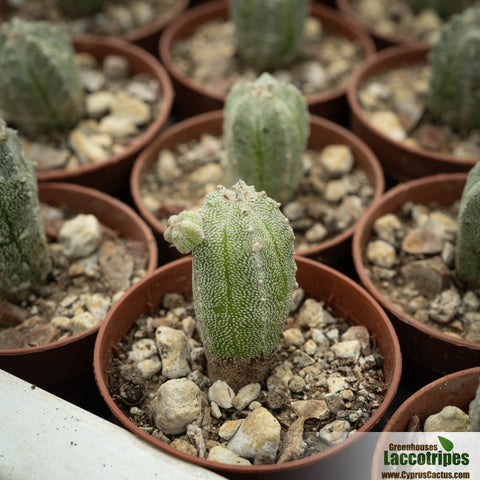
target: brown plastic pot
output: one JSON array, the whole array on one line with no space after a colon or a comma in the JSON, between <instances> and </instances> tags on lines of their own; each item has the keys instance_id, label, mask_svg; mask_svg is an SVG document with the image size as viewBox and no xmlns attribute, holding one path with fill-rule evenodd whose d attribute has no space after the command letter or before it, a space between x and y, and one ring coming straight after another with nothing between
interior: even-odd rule
<instances>
[{"instance_id":1,"label":"brown plastic pot","mask_svg":"<svg viewBox=\"0 0 480 480\"><path fill-rule=\"evenodd\" d=\"M387 176L398 181L403 181L439 173L460 172L465 172L470 170L478 159L461 159L448 154L434 152L416 147L409 146L399 141L392 139L373 126L360 105L357 94L360 85L368 79L373 76L401 66L426 63L429 47L414 45L407 45L393 47L382 51L369 58L355 71L347 88L347 97L352 117L352 131L370 146L377 156Z\"/></svg>"},{"instance_id":2,"label":"brown plastic pot","mask_svg":"<svg viewBox=\"0 0 480 480\"><path fill-rule=\"evenodd\" d=\"M165 130L159 138L136 159L130 179L130 189L135 206L156 234L162 258L173 259L181 255L162 238L166 228L145 205L140 194L140 187L145 176L154 166L160 151L173 148L180 143L200 138L202 134L206 133L217 136L222 134L223 113L221 110L198 115L183 121ZM356 165L364 170L375 191L373 200L379 199L384 191L384 181L383 172L377 159L367 145L346 129L326 119L311 114L310 119L310 133L308 148L319 150L330 144L341 144L348 145L353 151ZM338 235L313 247L297 252L301 255L313 258L329 265L338 267L350 254L350 243L355 224Z\"/></svg>"},{"instance_id":3,"label":"brown plastic pot","mask_svg":"<svg viewBox=\"0 0 480 480\"><path fill-rule=\"evenodd\" d=\"M480 367L478 366L469 369L458 371L442 377L428 384L413 394L403 402L393 414L384 427L384 432L405 432L408 424L413 415L418 415L422 425L429 416L439 412L446 406L451 405L459 408L468 413L469 403L474 399L480 380Z\"/></svg>"},{"instance_id":4,"label":"brown plastic pot","mask_svg":"<svg viewBox=\"0 0 480 480\"><path fill-rule=\"evenodd\" d=\"M456 201L460 200L467 175L462 173L455 174L441 174L411 181L398 185L390 190L370 207L358 225L353 237L352 246L352 252L355 269L362 284L377 300L386 310L391 319L399 338L402 349L402 353L424 367L441 374L462 370L480 365L480 344L449 336L422 323L398 308L382 295L370 279L366 272L362 257L372 232L372 227L376 219L383 215L399 211L406 202L425 204L433 202L443 206L451 205Z\"/></svg>"},{"instance_id":5,"label":"brown plastic pot","mask_svg":"<svg viewBox=\"0 0 480 480\"><path fill-rule=\"evenodd\" d=\"M366 29L373 39L378 50L381 50L393 46L411 43L416 43L426 45L426 43L414 38L393 34L388 34L381 31L373 25L367 23L358 15L352 7L351 0L336 0L336 5L339 11L353 19L363 27Z\"/></svg>"},{"instance_id":6,"label":"brown plastic pot","mask_svg":"<svg viewBox=\"0 0 480 480\"><path fill-rule=\"evenodd\" d=\"M183 12L187 7L189 3L189 0L176 0L175 4L169 13L161 18L159 18L147 25L143 26L124 34L116 36L103 36L106 38L118 38L137 45L149 52L156 55L158 48L158 44L159 38L166 25ZM0 0L0 24L2 21L2 16L11 16L11 11L9 14L9 8L3 0Z\"/></svg>"},{"instance_id":7,"label":"brown plastic pot","mask_svg":"<svg viewBox=\"0 0 480 480\"><path fill-rule=\"evenodd\" d=\"M38 385L47 385L59 381L67 380L91 370L94 344L99 325L98 325L70 337L52 343L26 348L6 349L0 350L0 368L31 383ZM65 183L51 183L39 184L39 200L52 206L64 206L76 212L86 213L95 215L101 223L118 233L122 237L140 241L146 244L149 257L148 261L147 272L151 272L157 267L158 255L155 239L150 229L139 215L132 209L120 201L104 193L82 186Z\"/></svg>"},{"instance_id":8,"label":"brown plastic pot","mask_svg":"<svg viewBox=\"0 0 480 480\"><path fill-rule=\"evenodd\" d=\"M160 112L144 133L131 143L120 153L111 156L103 161L86 165L73 169L63 169L37 172L37 178L38 182L51 181L70 182L98 189L105 192L115 194L128 187L128 180L133 162L137 155L156 137L166 124L172 108L174 94L170 79L164 68L155 57L142 49L121 39L86 35L84 36L74 36L73 41L74 47L77 52L88 52L100 60L109 55L120 55L129 61L132 74L146 73L156 79L160 85L163 98L163 104Z\"/></svg>"},{"instance_id":9,"label":"brown plastic pot","mask_svg":"<svg viewBox=\"0 0 480 480\"><path fill-rule=\"evenodd\" d=\"M213 110L222 109L226 94L212 89L208 89L194 82L177 68L172 59L171 50L174 43L186 37L195 29L207 22L218 20L227 19L229 14L228 3L223 1L210 1L196 7L189 9L181 15L166 28L159 42L159 56L172 79L176 93L176 98L174 110L179 117L183 118ZM358 24L331 8L317 3L312 3L310 14L320 20L325 30L360 43L366 58L376 51L373 42L368 34ZM340 122L346 121L348 109L345 94L347 87L343 86L326 92L305 95L311 113Z\"/></svg>"},{"instance_id":10,"label":"brown plastic pot","mask_svg":"<svg viewBox=\"0 0 480 480\"><path fill-rule=\"evenodd\" d=\"M343 442L323 452L306 458L277 465L239 466L218 463L184 453L153 437L134 424L120 409L108 392L108 377L115 346L131 328L140 315L154 312L160 304L165 293L176 292L191 298L191 257L186 257L162 266L153 273L136 284L110 311L100 329L95 346L94 357L94 368L95 376L100 392L114 416L119 423L139 437L156 447L181 459L215 471L229 478L264 480L268 479L277 480L297 478L306 479L329 478L328 473L335 472L343 453L354 446L358 437L354 435ZM389 386L384 399L376 412L359 431L370 431L385 413L395 394L399 383L401 372L401 356L397 338L392 326L383 310L364 289L347 277L329 267L309 259L297 256L297 281L307 295L330 306L336 314L343 317L353 325L364 325L375 338L381 354L384 358L384 367L385 379Z\"/></svg>"}]
</instances>

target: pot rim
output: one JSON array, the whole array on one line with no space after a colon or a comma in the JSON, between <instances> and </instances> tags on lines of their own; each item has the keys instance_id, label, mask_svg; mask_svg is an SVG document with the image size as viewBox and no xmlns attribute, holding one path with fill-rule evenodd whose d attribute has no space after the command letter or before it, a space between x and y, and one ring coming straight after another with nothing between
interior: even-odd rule
<instances>
[{"instance_id":1,"label":"pot rim","mask_svg":"<svg viewBox=\"0 0 480 480\"><path fill-rule=\"evenodd\" d=\"M118 421L136 435L157 448L184 460L212 470L218 470L231 473L248 474L256 473L260 474L271 473L305 467L322 460L324 460L353 445L360 439L361 435L353 435L337 445L333 446L322 452L301 459L273 465L261 465L243 466L220 463L194 456L181 451L153 437L133 424L129 419L119 408L109 393L103 374L102 350L111 346L103 346L103 338L112 318L116 315L116 311L120 309L127 296L123 296L112 308L108 314L108 318L102 323L96 339L94 351L94 372L97 385L102 396L108 407ZM328 266L305 257L295 255L295 260L298 266L302 265L322 269L334 276L341 279L350 288L365 297L383 320L383 326L390 340L393 354L392 359L392 377L386 395L378 408L370 418L357 432L361 433L371 430L386 412L394 397L400 382L402 359L399 342L394 329L384 310L367 291L347 276ZM136 288L141 288L152 281L166 270L186 266L192 262L192 257L188 256L168 263L162 266L136 284Z\"/></svg>"},{"instance_id":2,"label":"pot rim","mask_svg":"<svg viewBox=\"0 0 480 480\"><path fill-rule=\"evenodd\" d=\"M146 241L146 245L149 257L146 272L151 272L155 269L158 262L158 253L155 239L151 230L140 216L130 207L118 199L107 194L92 188L70 183L56 182L43 182L38 185L40 200L43 192L55 191L61 194L70 192L93 198L111 208L121 212L126 217L133 219L137 225L137 229L141 231ZM45 344L29 347L9 349L0 349L0 357L9 357L26 356L60 348L95 334L99 329L103 321L83 331L63 339Z\"/></svg>"},{"instance_id":3,"label":"pot rim","mask_svg":"<svg viewBox=\"0 0 480 480\"><path fill-rule=\"evenodd\" d=\"M71 35L72 43L76 52L91 51L96 58L103 58L103 53L122 55L129 60L133 59L141 64L143 72L147 72L158 81L161 91L162 105L158 115L150 124L146 130L135 140L128 144L122 152L114 154L101 161L84 165L71 169L62 169L43 171L37 171L36 175L39 182L50 181L59 181L74 180L77 176L99 171L108 166L113 166L127 159L136 155L143 149L156 137L166 124L172 108L174 99L174 90L170 78L165 69L155 57L142 48L118 37L108 37L86 34ZM100 46L101 52L96 51Z\"/></svg>"},{"instance_id":4,"label":"pot rim","mask_svg":"<svg viewBox=\"0 0 480 480\"><path fill-rule=\"evenodd\" d=\"M426 63L426 59L432 47L419 43L408 43L410 44L398 45L379 51L365 60L353 74L351 80L347 86L347 101L350 107L352 114L372 136L376 137L384 143L393 145L407 157L410 155L420 156L431 161L437 162L441 165L446 164L455 164L461 167L472 167L479 160L472 158L459 158L449 154L436 152L406 144L390 137L372 125L360 103L357 95L360 84L366 80L372 75L384 72L395 66Z\"/></svg>"},{"instance_id":5,"label":"pot rim","mask_svg":"<svg viewBox=\"0 0 480 480\"><path fill-rule=\"evenodd\" d=\"M188 9L174 20L166 27L159 40L158 50L160 59L175 80L201 95L221 102L225 102L225 94L206 88L196 82L192 82L189 77L179 70L173 61L171 54L171 47L176 40L186 36L183 32L193 26L198 26L197 18L208 21L217 18L228 18L228 3L224 0L209 0L204 3ZM324 5L312 2L310 8L310 15L326 21L330 25L352 32L352 38L361 43L365 59L373 55L376 50L374 43L367 31L355 21L337 10ZM304 95L309 106L319 103L328 102L345 94L347 86L343 86L324 92L315 93ZM182 33L178 33L179 29Z\"/></svg>"},{"instance_id":6,"label":"pot rim","mask_svg":"<svg viewBox=\"0 0 480 480\"><path fill-rule=\"evenodd\" d=\"M353 236L352 243L352 254L355 269L359 277L361 283L386 310L391 312L402 322L413 327L430 337L436 338L444 342L474 350L480 350L480 344L450 336L440 331L426 325L401 310L383 296L366 273L364 264L362 258L362 254L369 236L371 232L373 223L379 215L379 210L387 203L397 200L400 202L402 198L408 200L408 191L412 189L418 190L433 182L439 184L446 182L464 182L467 177L467 173L443 173L420 178L402 183L394 187L385 193L381 198L371 205L358 224Z\"/></svg>"},{"instance_id":7,"label":"pot rim","mask_svg":"<svg viewBox=\"0 0 480 480\"><path fill-rule=\"evenodd\" d=\"M158 220L156 216L145 207L140 191L140 186L145 175L151 168L152 157L157 155L164 143L181 132L186 131L204 123L211 124L223 120L223 110L216 110L197 115L181 121L163 131L161 135L138 156L133 166L130 178L130 189L136 208L152 227L156 231L163 237L166 227ZM372 175L371 181L374 188L374 194L371 202L374 202L381 197L385 189L385 182L382 168L376 156L366 143L350 131L334 122L310 113L310 126L324 130L328 133L335 133L344 138L347 145L352 146L362 155L370 166ZM344 242L352 236L360 220L365 213L352 225L347 229L331 238L306 249L300 250L296 254L308 257L318 255Z\"/></svg>"}]
</instances>

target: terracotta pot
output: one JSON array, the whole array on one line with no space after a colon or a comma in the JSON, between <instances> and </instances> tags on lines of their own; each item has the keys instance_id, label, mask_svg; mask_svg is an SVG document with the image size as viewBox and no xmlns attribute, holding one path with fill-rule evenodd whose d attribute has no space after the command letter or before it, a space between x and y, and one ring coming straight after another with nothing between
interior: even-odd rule
<instances>
[{"instance_id":1,"label":"terracotta pot","mask_svg":"<svg viewBox=\"0 0 480 480\"><path fill-rule=\"evenodd\" d=\"M80 333L58 341L33 347L0 350L0 368L27 381L37 385L46 385L59 381L70 379L91 369L94 341L100 325L97 325ZM64 183L44 183L39 185L39 195L40 201L53 206L65 206L74 211L95 215L101 223L117 232L123 237L144 242L147 248L149 257L147 271L151 272L156 268L158 261L157 247L152 232L138 214L122 202L101 192L82 186Z\"/></svg>"},{"instance_id":2,"label":"terracotta pot","mask_svg":"<svg viewBox=\"0 0 480 480\"><path fill-rule=\"evenodd\" d=\"M76 52L89 52L100 60L111 54L122 56L128 60L133 74L147 73L157 80L160 85L163 97L163 106L158 115L143 134L130 144L120 153L113 155L104 161L81 166L71 170L63 169L37 172L37 178L39 182L48 181L56 181L77 183L104 191L108 193L118 193L128 186L128 179L134 159L160 132L168 120L173 102L174 92L168 75L157 59L139 47L119 39L86 35L74 37L73 42Z\"/></svg>"},{"instance_id":3,"label":"terracotta pot","mask_svg":"<svg viewBox=\"0 0 480 480\"><path fill-rule=\"evenodd\" d=\"M116 36L104 36L104 38L109 38L113 39L118 38L137 45L149 52L156 55L158 48L158 44L159 38L166 25L183 12L187 7L189 3L189 0L176 0L175 4L171 10L167 15L152 22L122 35ZM9 8L3 0L0 0L0 24L2 21L1 15L10 16L9 11L8 13Z\"/></svg>"},{"instance_id":4,"label":"terracotta pot","mask_svg":"<svg viewBox=\"0 0 480 480\"><path fill-rule=\"evenodd\" d=\"M194 82L177 68L172 60L171 51L172 45L177 41L186 37L198 26L210 21L228 19L228 3L223 1L209 1L197 7L188 10L181 15L166 28L160 40L159 47L159 55L163 63L170 74L177 94L174 108L177 115L182 118L209 111L223 108L225 94L214 90L208 89ZM324 29L358 42L362 45L365 57L372 55L375 50L373 42L367 33L353 21L343 16L333 9L313 2L311 8L311 15L321 20ZM312 113L340 122L345 120L348 110L345 96L346 86L325 92L306 95L307 102Z\"/></svg>"},{"instance_id":5,"label":"terracotta pot","mask_svg":"<svg viewBox=\"0 0 480 480\"><path fill-rule=\"evenodd\" d=\"M413 394L406 400L401 405L393 414L385 426L383 432L402 432L406 431L408 423L413 415L418 415L422 425L429 416L439 412L446 406L451 405L459 408L468 413L469 403L474 399L480 380L480 366L469 369L458 371L442 377L428 384Z\"/></svg>"},{"instance_id":6,"label":"terracotta pot","mask_svg":"<svg viewBox=\"0 0 480 480\"><path fill-rule=\"evenodd\" d=\"M240 466L217 463L184 453L153 437L132 423L120 409L110 395L108 389L108 375L115 346L130 329L140 314L155 311L161 302L164 294L168 292L177 292L191 297L191 256L164 265L137 284L112 308L100 329L95 346L94 359L94 369L96 381L103 397L117 421L136 435L158 448L186 461L214 470L228 478L247 478L279 480L297 478L307 479L320 478L319 471L325 479L330 477L324 475L338 466L342 453L356 444L356 435L352 436L340 444L320 453L306 458L277 465ZM399 383L401 371L401 355L395 333L383 310L360 286L344 275L326 266L312 260L297 256L297 281L307 295L330 306L336 314L345 318L352 324L364 325L376 339L380 352L384 358L385 379L389 386L386 396L376 412L359 431L369 431L376 425L393 399Z\"/></svg>"},{"instance_id":7,"label":"terracotta pot","mask_svg":"<svg viewBox=\"0 0 480 480\"><path fill-rule=\"evenodd\" d=\"M338 10L353 19L363 27L366 29L373 39L378 50L381 50L393 46L409 43L420 43L425 45L425 42L422 42L414 38L407 37L396 34L388 34L381 31L373 25L366 23L355 11L352 7L351 0L336 0L336 5Z\"/></svg>"},{"instance_id":8,"label":"terracotta pot","mask_svg":"<svg viewBox=\"0 0 480 480\"><path fill-rule=\"evenodd\" d=\"M371 235L373 224L377 218L388 213L399 211L406 202L413 202L423 204L434 202L440 205L447 206L460 199L467 175L462 173L456 174L442 174L410 181L399 185L390 190L381 198L370 207L358 225L353 237L352 250L354 265L360 280L363 285L379 302L387 311L397 332L402 348L402 353L419 364L438 373L443 374L465 369L480 365L480 344L449 336L422 323L399 309L382 295L367 275L363 261L362 256Z\"/></svg>"},{"instance_id":9,"label":"terracotta pot","mask_svg":"<svg viewBox=\"0 0 480 480\"><path fill-rule=\"evenodd\" d=\"M169 128L147 149L136 159L132 172L130 182L130 189L135 206L156 233L162 258L179 258L180 254L163 239L165 228L152 212L147 209L140 194L140 187L145 176L154 166L160 151L164 149L174 148L177 144L199 138L203 134L207 133L218 136L222 133L223 111L214 111L192 117ZM375 156L367 146L348 130L330 121L311 114L310 127L311 131L307 147L319 150L328 145L337 143L347 145L351 148L354 154L356 164L364 170L375 191L374 200L379 199L384 190L384 183L383 172ZM313 247L297 252L301 255L314 258L332 266L340 266L350 254L350 242L355 226L355 224L342 233Z\"/></svg>"},{"instance_id":10,"label":"terracotta pot","mask_svg":"<svg viewBox=\"0 0 480 480\"><path fill-rule=\"evenodd\" d=\"M347 89L347 97L352 116L352 130L371 147L378 157L386 175L398 181L403 181L415 178L441 173L469 171L477 161L474 159L461 159L449 154L439 153L407 145L401 142L392 139L373 126L360 105L357 94L360 85L372 76L403 65L426 63L429 47L414 45L392 47L380 52L366 60L355 72Z\"/></svg>"}]
</instances>

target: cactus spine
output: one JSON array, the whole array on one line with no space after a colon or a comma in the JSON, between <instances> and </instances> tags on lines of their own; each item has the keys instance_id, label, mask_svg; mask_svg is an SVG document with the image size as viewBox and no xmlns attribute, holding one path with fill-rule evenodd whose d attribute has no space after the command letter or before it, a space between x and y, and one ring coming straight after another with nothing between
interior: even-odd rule
<instances>
[{"instance_id":1,"label":"cactus spine","mask_svg":"<svg viewBox=\"0 0 480 480\"><path fill-rule=\"evenodd\" d=\"M83 112L83 93L78 66L75 62L73 50L67 37L56 27L45 22L28 22L19 18L13 18L10 22L4 23L0 31L0 108L6 121L14 125L23 133L33 135L46 131L71 127L80 119Z\"/></svg>"},{"instance_id":2,"label":"cactus spine","mask_svg":"<svg viewBox=\"0 0 480 480\"><path fill-rule=\"evenodd\" d=\"M269 69L283 66L295 58L301 45L305 23L308 11L309 0L230 0L230 13L236 29L236 39L238 52L247 61L263 69Z\"/></svg>"},{"instance_id":3,"label":"cactus spine","mask_svg":"<svg viewBox=\"0 0 480 480\"><path fill-rule=\"evenodd\" d=\"M40 215L36 178L33 165L25 156L21 148L16 132L8 128L4 121L0 118L0 293L6 295L12 294L29 287L41 281L50 270L50 260L47 252L45 235Z\"/></svg>"},{"instance_id":4,"label":"cactus spine","mask_svg":"<svg viewBox=\"0 0 480 480\"><path fill-rule=\"evenodd\" d=\"M207 357L210 379L224 379L233 388L262 380L268 372L270 358L279 344L288 314L292 306L292 295L295 284L296 265L294 261L293 230L279 209L279 204L262 193L240 181L230 189L220 186L216 191L206 195L206 201L200 212L183 212L170 218L165 238L176 246L185 234L185 220L193 226L193 232L182 245L184 254L191 247L193 270L193 293L194 305ZM198 236L199 225L204 234Z\"/></svg>"},{"instance_id":5,"label":"cactus spine","mask_svg":"<svg viewBox=\"0 0 480 480\"><path fill-rule=\"evenodd\" d=\"M428 99L431 113L436 121L450 126L454 129L463 132L480 127L480 5L468 9L450 19L445 25L438 40L432 48L429 60L431 71Z\"/></svg>"},{"instance_id":6,"label":"cactus spine","mask_svg":"<svg viewBox=\"0 0 480 480\"><path fill-rule=\"evenodd\" d=\"M458 218L458 229L456 243L456 258L455 260L457 277L468 285L475 286L480 286L480 218L479 214L480 210L480 163L477 163L470 171L463 191L460 203Z\"/></svg>"},{"instance_id":7,"label":"cactus spine","mask_svg":"<svg viewBox=\"0 0 480 480\"><path fill-rule=\"evenodd\" d=\"M231 185L241 179L254 186L258 190L265 190L269 196L282 203L286 203L293 198L301 178L302 168L302 156L305 150L309 134L309 113L304 97L295 86L279 82L268 73L264 73L255 82L241 82L234 85L228 94L225 105L223 130L227 154L226 169L226 184Z\"/></svg>"},{"instance_id":8,"label":"cactus spine","mask_svg":"<svg viewBox=\"0 0 480 480\"><path fill-rule=\"evenodd\" d=\"M57 4L58 4L60 8L69 14L76 15L85 15L92 14L100 10L107 0L57 0Z\"/></svg>"},{"instance_id":9,"label":"cactus spine","mask_svg":"<svg viewBox=\"0 0 480 480\"><path fill-rule=\"evenodd\" d=\"M452 15L461 11L475 3L476 0L458 0L454 1L450 0L409 0L410 6L417 12L422 10L427 9L435 10L439 16L445 19L449 18Z\"/></svg>"}]
</instances>

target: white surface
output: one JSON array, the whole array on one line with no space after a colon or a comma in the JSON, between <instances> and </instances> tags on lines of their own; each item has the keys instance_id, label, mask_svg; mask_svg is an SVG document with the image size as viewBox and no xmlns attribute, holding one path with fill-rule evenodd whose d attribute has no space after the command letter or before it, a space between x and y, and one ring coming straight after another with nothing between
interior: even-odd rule
<instances>
[{"instance_id":1,"label":"white surface","mask_svg":"<svg viewBox=\"0 0 480 480\"><path fill-rule=\"evenodd\" d=\"M143 479L190 480L219 480L225 478L210 471L185 462L158 450L136 437L130 432L38 388L0 370L0 480L12 479L17 480L131 480Z\"/></svg>"}]
</instances>

